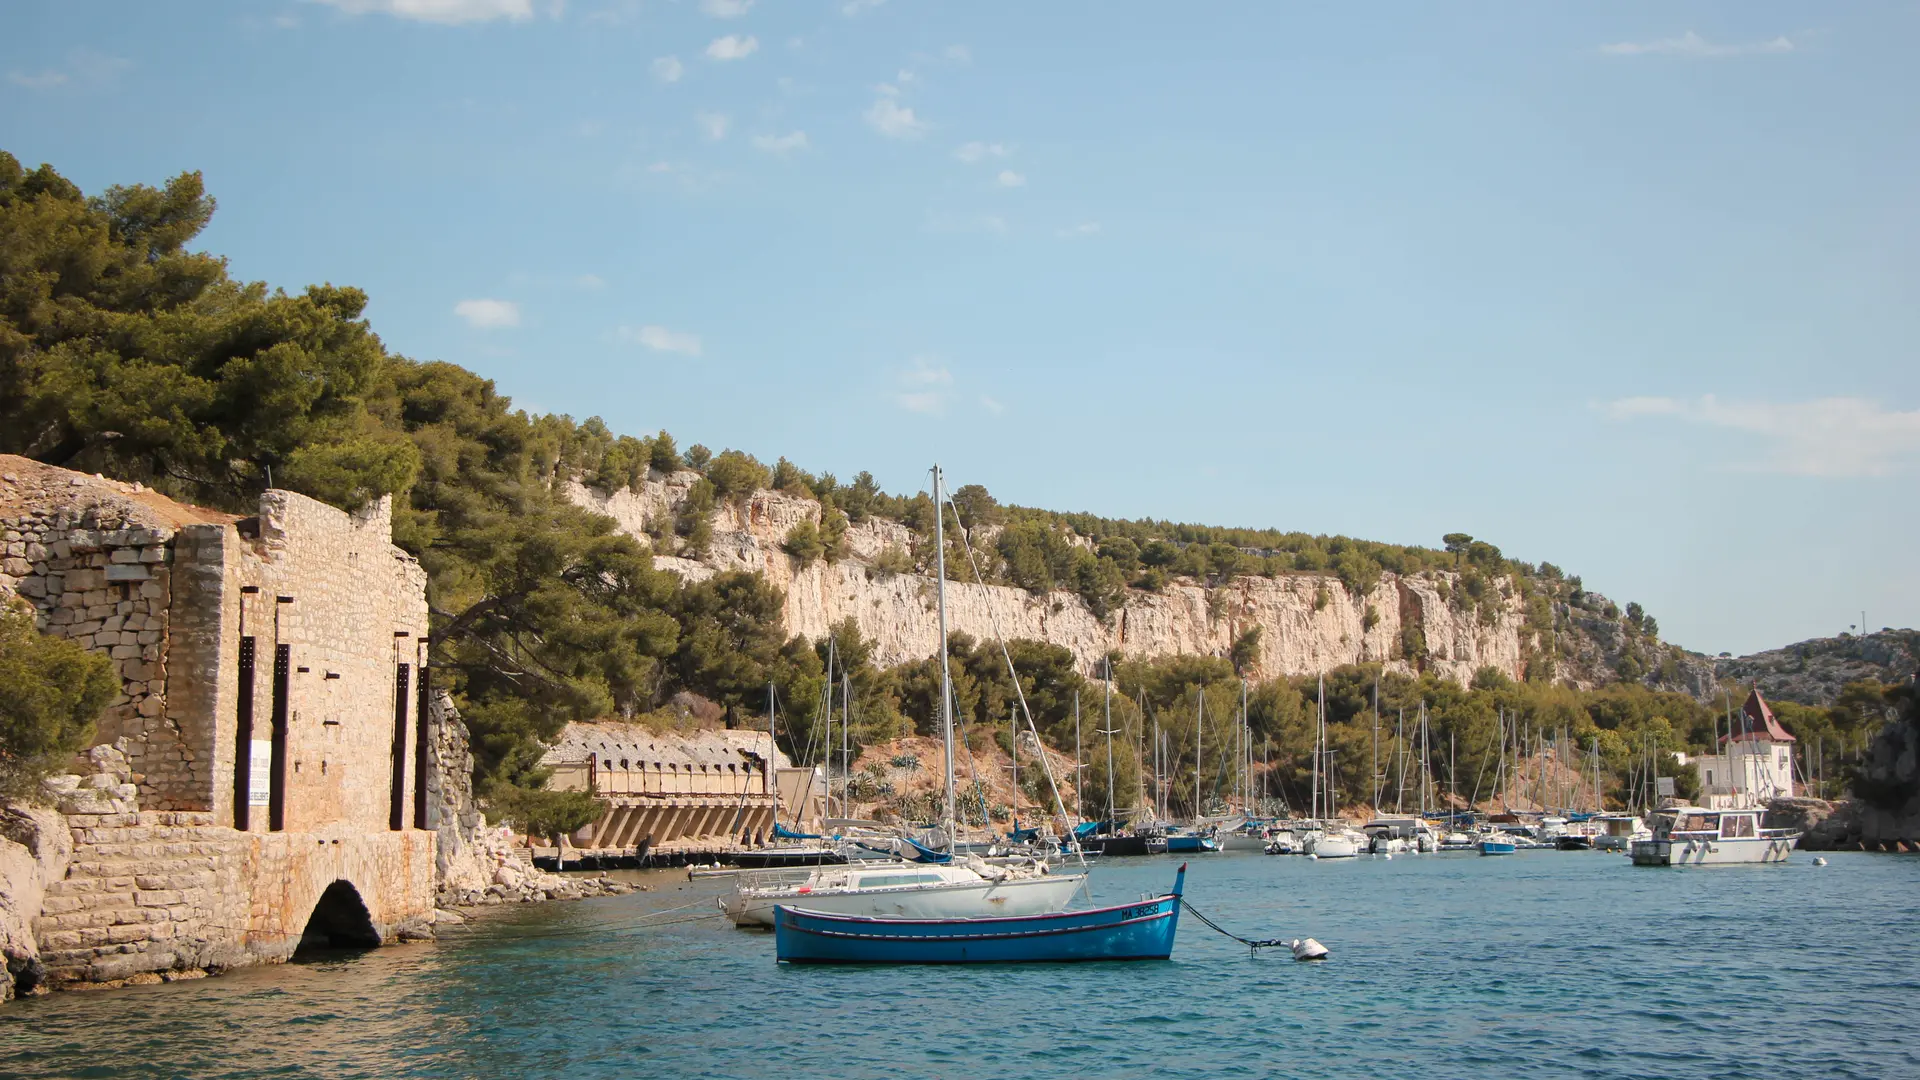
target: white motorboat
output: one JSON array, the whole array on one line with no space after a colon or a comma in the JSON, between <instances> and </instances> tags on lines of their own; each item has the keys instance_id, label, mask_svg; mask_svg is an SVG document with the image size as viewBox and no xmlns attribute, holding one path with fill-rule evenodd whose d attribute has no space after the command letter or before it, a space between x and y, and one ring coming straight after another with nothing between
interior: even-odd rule
<instances>
[{"instance_id":1,"label":"white motorboat","mask_svg":"<svg viewBox=\"0 0 1920 1080\"><path fill-rule=\"evenodd\" d=\"M1269 830L1265 849L1266 853L1272 855L1291 855L1301 853L1295 831L1290 828L1277 828Z\"/></svg>"},{"instance_id":2,"label":"white motorboat","mask_svg":"<svg viewBox=\"0 0 1920 1080\"><path fill-rule=\"evenodd\" d=\"M1593 822L1599 829L1593 845L1596 850L1613 851L1627 854L1633 842L1653 839L1653 834L1638 815L1629 813L1608 813L1595 816Z\"/></svg>"},{"instance_id":3,"label":"white motorboat","mask_svg":"<svg viewBox=\"0 0 1920 1080\"><path fill-rule=\"evenodd\" d=\"M924 919L1047 914L1063 910L1084 881L1084 875L1053 875L1040 860L1026 867L992 865L974 856L948 865L901 863L824 867L807 872L771 872L738 875L733 893L718 899L721 908L735 925L773 927L775 905L804 905L808 910L878 918Z\"/></svg>"},{"instance_id":4,"label":"white motorboat","mask_svg":"<svg viewBox=\"0 0 1920 1080\"><path fill-rule=\"evenodd\" d=\"M1347 858L1356 856L1367 847L1368 839L1365 834L1352 829L1336 827L1309 836L1306 853L1321 859Z\"/></svg>"},{"instance_id":5,"label":"white motorboat","mask_svg":"<svg viewBox=\"0 0 1920 1080\"><path fill-rule=\"evenodd\" d=\"M1761 828L1763 810L1757 808L1718 810L1686 806L1665 809L1657 816L1652 838L1631 843L1630 856L1634 866L1687 866L1786 862L1801 834L1795 830Z\"/></svg>"}]
</instances>

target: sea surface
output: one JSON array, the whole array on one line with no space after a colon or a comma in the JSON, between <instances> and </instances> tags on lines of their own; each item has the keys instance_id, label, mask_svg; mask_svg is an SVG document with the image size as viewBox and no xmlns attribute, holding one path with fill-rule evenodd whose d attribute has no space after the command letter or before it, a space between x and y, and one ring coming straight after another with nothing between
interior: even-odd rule
<instances>
[{"instance_id":1,"label":"sea surface","mask_svg":"<svg viewBox=\"0 0 1920 1080\"><path fill-rule=\"evenodd\" d=\"M1184 918L1172 961L1068 966L831 969L777 966L771 936L705 917L725 883L662 872L640 876L654 891L588 901L496 909L434 942L158 986L50 995L0 1006L0 1078L543 1077L601 1080L677 1077L918 1077L1707 1078L1920 1077L1920 858L1836 853L1823 868L1801 853L1787 866L1641 870L1603 853L1523 852L1503 859L1453 854L1331 861L1231 853L1193 857L1186 895L1195 906L1246 938L1314 936L1333 951L1325 963L1296 963L1284 949L1259 955ZM1093 869L1093 897L1116 904L1170 886L1176 860L1119 859Z\"/></svg>"}]
</instances>

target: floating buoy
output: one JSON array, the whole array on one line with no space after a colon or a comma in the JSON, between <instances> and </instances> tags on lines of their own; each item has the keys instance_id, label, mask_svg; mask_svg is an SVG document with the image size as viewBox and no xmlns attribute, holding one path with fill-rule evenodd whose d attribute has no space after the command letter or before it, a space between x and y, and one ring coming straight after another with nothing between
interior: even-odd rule
<instances>
[{"instance_id":1,"label":"floating buoy","mask_svg":"<svg viewBox=\"0 0 1920 1080\"><path fill-rule=\"evenodd\" d=\"M1824 866L1828 865L1827 860L1823 857L1816 857L1813 861L1812 865L1817 866Z\"/></svg>"},{"instance_id":2,"label":"floating buoy","mask_svg":"<svg viewBox=\"0 0 1920 1080\"><path fill-rule=\"evenodd\" d=\"M1382 856L1386 861L1390 861L1394 857L1389 853Z\"/></svg>"},{"instance_id":3,"label":"floating buoy","mask_svg":"<svg viewBox=\"0 0 1920 1080\"><path fill-rule=\"evenodd\" d=\"M1309 853L1307 857L1311 860L1317 861L1319 857L1316 853Z\"/></svg>"},{"instance_id":4,"label":"floating buoy","mask_svg":"<svg viewBox=\"0 0 1920 1080\"><path fill-rule=\"evenodd\" d=\"M1314 939L1310 938L1295 939L1289 943L1296 961L1307 961L1324 959L1329 955L1329 951Z\"/></svg>"}]
</instances>

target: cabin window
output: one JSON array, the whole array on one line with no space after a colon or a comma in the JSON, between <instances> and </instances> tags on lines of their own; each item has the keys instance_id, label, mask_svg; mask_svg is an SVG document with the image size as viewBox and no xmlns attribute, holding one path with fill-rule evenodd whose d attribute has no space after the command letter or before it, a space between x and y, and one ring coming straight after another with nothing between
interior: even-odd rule
<instances>
[{"instance_id":1,"label":"cabin window","mask_svg":"<svg viewBox=\"0 0 1920 1080\"><path fill-rule=\"evenodd\" d=\"M1756 836L1755 822L1753 815L1739 815L1726 817L1722 834L1726 838L1752 838Z\"/></svg>"}]
</instances>

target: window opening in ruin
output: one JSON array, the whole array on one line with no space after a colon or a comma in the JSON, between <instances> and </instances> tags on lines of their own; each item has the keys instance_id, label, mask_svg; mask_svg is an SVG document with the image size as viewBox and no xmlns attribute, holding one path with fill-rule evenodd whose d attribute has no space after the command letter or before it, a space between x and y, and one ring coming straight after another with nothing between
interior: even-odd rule
<instances>
[{"instance_id":1,"label":"window opening in ruin","mask_svg":"<svg viewBox=\"0 0 1920 1080\"><path fill-rule=\"evenodd\" d=\"M406 796L406 760L408 736L408 707L410 695L411 672L410 665L402 663L396 665L393 732L391 749L390 830L401 831L405 826Z\"/></svg>"},{"instance_id":2,"label":"window opening in ruin","mask_svg":"<svg viewBox=\"0 0 1920 1080\"><path fill-rule=\"evenodd\" d=\"M271 776L268 808L269 830L278 831L285 829L285 804L291 662L290 645L278 643L275 648L274 678L272 695Z\"/></svg>"},{"instance_id":3,"label":"window opening in ruin","mask_svg":"<svg viewBox=\"0 0 1920 1080\"><path fill-rule=\"evenodd\" d=\"M250 823L250 807L253 782L252 768L256 650L256 637L242 636L239 643L234 786L233 796L234 828L246 832Z\"/></svg>"},{"instance_id":4,"label":"window opening in ruin","mask_svg":"<svg viewBox=\"0 0 1920 1080\"><path fill-rule=\"evenodd\" d=\"M428 806L428 762L432 751L429 722L429 672L423 652L417 655L417 698L415 714L416 743L414 789L414 828L423 830L431 827Z\"/></svg>"},{"instance_id":5,"label":"window opening in ruin","mask_svg":"<svg viewBox=\"0 0 1920 1080\"><path fill-rule=\"evenodd\" d=\"M368 910L359 893L349 881L336 880L323 892L307 922L293 956L293 960L323 959L327 953L337 953L343 950L363 950L377 947L382 943Z\"/></svg>"}]
</instances>

